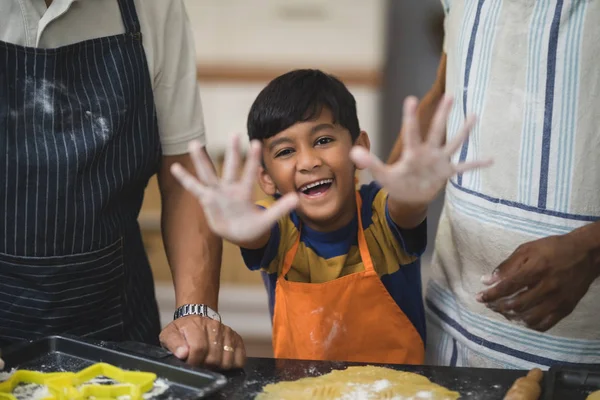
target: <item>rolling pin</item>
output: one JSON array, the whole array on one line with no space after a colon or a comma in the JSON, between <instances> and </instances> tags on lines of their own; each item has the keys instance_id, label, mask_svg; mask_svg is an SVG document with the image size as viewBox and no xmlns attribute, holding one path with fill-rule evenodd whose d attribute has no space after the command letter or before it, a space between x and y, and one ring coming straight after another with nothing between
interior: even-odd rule
<instances>
[{"instance_id":1,"label":"rolling pin","mask_svg":"<svg viewBox=\"0 0 600 400\"><path fill-rule=\"evenodd\" d=\"M518 378L506 394L503 400L538 400L541 394L541 381L543 377L543 372L538 368L534 368L524 377Z\"/></svg>"}]
</instances>

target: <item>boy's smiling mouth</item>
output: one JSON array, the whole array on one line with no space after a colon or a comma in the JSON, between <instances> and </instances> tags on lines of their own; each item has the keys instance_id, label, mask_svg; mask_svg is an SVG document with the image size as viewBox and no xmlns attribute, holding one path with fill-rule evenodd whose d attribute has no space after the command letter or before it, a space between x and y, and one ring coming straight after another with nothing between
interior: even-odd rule
<instances>
[{"instance_id":1,"label":"boy's smiling mouth","mask_svg":"<svg viewBox=\"0 0 600 400\"><path fill-rule=\"evenodd\" d=\"M321 196L325 194L329 190L335 180L331 178L326 178L328 179L323 179L315 181L305 184L298 189L298 192L304 196L310 198L316 198Z\"/></svg>"}]
</instances>

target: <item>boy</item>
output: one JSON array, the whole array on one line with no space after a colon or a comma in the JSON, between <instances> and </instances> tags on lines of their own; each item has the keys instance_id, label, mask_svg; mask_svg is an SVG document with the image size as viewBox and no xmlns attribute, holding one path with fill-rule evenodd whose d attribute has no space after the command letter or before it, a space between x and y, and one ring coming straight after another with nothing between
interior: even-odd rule
<instances>
[{"instance_id":1,"label":"boy","mask_svg":"<svg viewBox=\"0 0 600 400\"><path fill-rule=\"evenodd\" d=\"M261 269L268 290L273 324L274 357L386 363L422 363L424 358L425 321L422 302L419 257L426 245L426 207L450 177L456 173L487 165L487 161L453 165L449 159L468 135L474 119L469 117L461 133L445 147L441 145L452 100L444 99L433 121L429 139L422 143L415 115L416 99L406 100L404 120L407 146L402 158L394 165L386 166L369 153L369 137L359 126L354 97L338 79L319 71L296 70L274 79L259 95L252 106L248 119L248 133L252 143L242 180L235 178L239 156L236 138L226 155L222 180L218 180L196 144L190 148L197 172L206 185L201 184L179 166L172 168L174 174L185 187L196 195L203 206L211 227L217 234L241 247L245 262L250 269ZM382 187L374 182L355 191L356 168L369 168ZM251 201L251 189L258 171L259 185L272 199L256 207Z\"/></svg>"}]
</instances>

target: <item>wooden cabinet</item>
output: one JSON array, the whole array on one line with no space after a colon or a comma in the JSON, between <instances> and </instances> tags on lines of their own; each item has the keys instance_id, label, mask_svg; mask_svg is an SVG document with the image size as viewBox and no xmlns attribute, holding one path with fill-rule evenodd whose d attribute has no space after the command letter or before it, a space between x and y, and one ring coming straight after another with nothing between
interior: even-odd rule
<instances>
[{"instance_id":1,"label":"wooden cabinet","mask_svg":"<svg viewBox=\"0 0 600 400\"><path fill-rule=\"evenodd\" d=\"M347 69L378 70L383 63L385 24L385 0L184 0L194 32L199 63L210 65L241 65L245 67L270 65L327 67Z\"/></svg>"}]
</instances>

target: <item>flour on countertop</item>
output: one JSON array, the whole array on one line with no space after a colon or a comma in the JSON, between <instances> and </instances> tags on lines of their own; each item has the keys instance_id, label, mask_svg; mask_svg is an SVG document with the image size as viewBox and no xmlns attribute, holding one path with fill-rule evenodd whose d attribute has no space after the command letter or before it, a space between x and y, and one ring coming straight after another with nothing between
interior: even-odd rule
<instances>
[{"instance_id":1,"label":"flour on countertop","mask_svg":"<svg viewBox=\"0 0 600 400\"><path fill-rule=\"evenodd\" d=\"M42 400L50 394L46 386L34 384L22 384L15 388L12 394L19 400ZM170 386L167 380L160 378L155 380L153 388L142 396L146 400L150 400L163 394L168 390ZM109 385L117 383L116 381L103 377L97 377L85 383L92 384L104 384ZM15 370L8 372L0 372L0 381L1 382L7 379L13 374ZM116 399L119 400L129 400L129 396L121 396Z\"/></svg>"}]
</instances>

